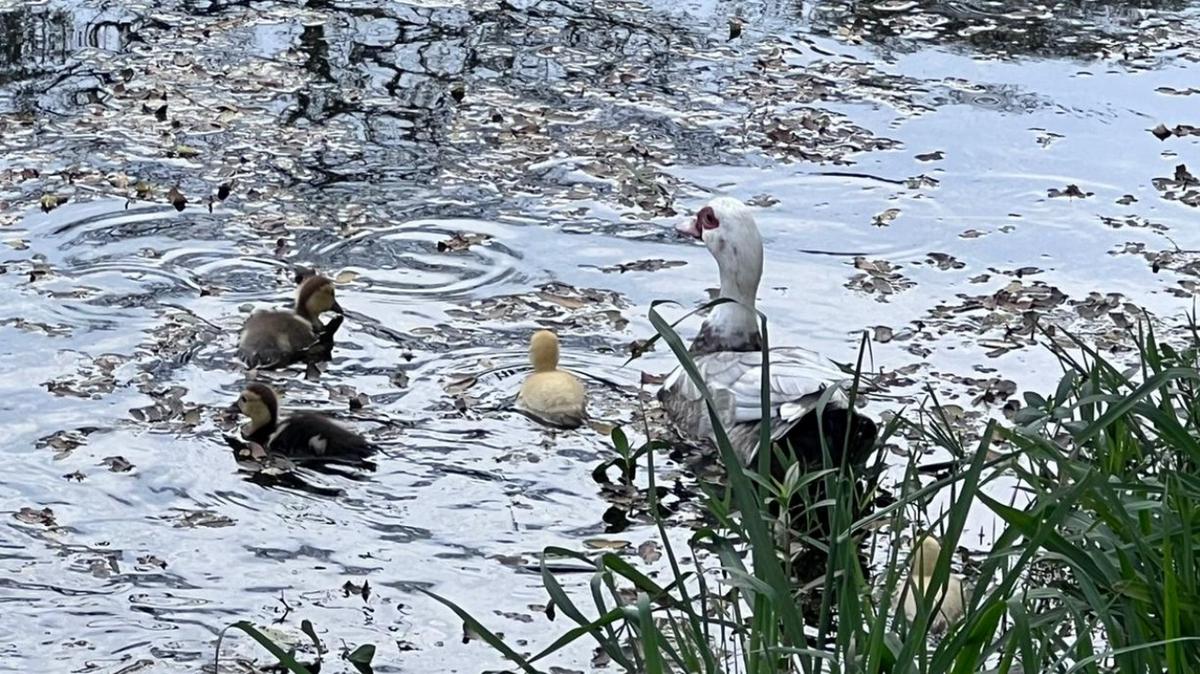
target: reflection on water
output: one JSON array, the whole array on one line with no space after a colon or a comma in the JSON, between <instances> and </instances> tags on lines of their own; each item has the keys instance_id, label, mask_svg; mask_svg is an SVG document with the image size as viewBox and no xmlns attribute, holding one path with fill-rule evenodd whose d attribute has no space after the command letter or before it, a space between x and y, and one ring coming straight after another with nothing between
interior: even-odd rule
<instances>
[{"instance_id":1,"label":"reflection on water","mask_svg":"<svg viewBox=\"0 0 1200 674\"><path fill-rule=\"evenodd\" d=\"M544 644L546 595L529 569L545 545L598 550L654 537L638 509L591 477L609 452L602 434L543 430L510 410L531 329L550 326L563 337L565 364L588 379L599 419L638 421L641 372L664 373L672 363L660 350L624 367L631 343L651 334L645 311L659 297L696 306L718 282L705 250L674 238L672 224L716 192L753 203L768 247L761 301L777 343L802 343L851 361L859 330L872 330L876 361L905 403L928 384L972 418L999 416L1018 389L1042 384L1047 361L1032 341L1036 321L1072 326L1119 353L1124 330L1145 308L1169 323L1200 287L1195 228L1194 136L1197 6L1185 3L1065 3L1048 10L1011 2L672 2L625 0L490 2L261 2L52 0L39 5L0 1L0 422L8 432L0 490L0 584L19 630L0 622L0 666L15 666L49 647L77 671L150 668L190 673L211 658L214 633L236 618L271 624L303 645L298 620L311 619L328 639L380 643L379 671L476 671L504 666L416 587L453 597L513 640ZM233 359L237 330L249 310L289 303L296 265L313 266L333 277L348 316L329 370L313 379L296 370L262 374L292 409L320 408L367 434L383 448L377 472L355 477L303 472L304 486L236 466L221 436L236 423L225 412L247 377ZM693 485L692 467L662 459L664 481ZM230 668L258 651L238 641L225 656ZM682 540L691 514L685 497L674 516ZM563 664L586 669L591 655L584 645Z\"/></svg>"},{"instance_id":2,"label":"reflection on water","mask_svg":"<svg viewBox=\"0 0 1200 674\"><path fill-rule=\"evenodd\" d=\"M1074 0L1049 4L972 0L919 2L915 0L884 0L873 2L824 2L813 4L811 11L815 31L854 41L864 41L908 52L932 44L961 47L980 55L1094 58L1111 58L1136 64L1165 50L1193 60L1200 57L1195 45L1179 39L1182 33L1195 37L1194 26L1164 14L1188 9L1191 4L1186 0L1127 2L1102 2Z\"/></svg>"}]
</instances>

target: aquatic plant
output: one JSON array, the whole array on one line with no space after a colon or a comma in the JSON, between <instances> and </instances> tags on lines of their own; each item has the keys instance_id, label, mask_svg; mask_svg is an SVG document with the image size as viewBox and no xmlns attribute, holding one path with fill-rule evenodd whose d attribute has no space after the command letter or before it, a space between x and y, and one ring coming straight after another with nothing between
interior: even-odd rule
<instances>
[{"instance_id":1,"label":"aquatic plant","mask_svg":"<svg viewBox=\"0 0 1200 674\"><path fill-rule=\"evenodd\" d=\"M880 434L884 443L901 428L954 456L944 476L921 485L915 451L910 454L894 502L864 514L856 476L838 465L807 473L792 465L782 480L740 466L708 400L728 484L704 490L711 525L696 530L682 551L673 543L657 500L655 459L662 442L651 439L635 450L620 430L613 434L627 476L633 461L643 460L649 487L645 492L670 574L660 583L610 551L594 557L557 546L543 550L541 576L554 611L574 624L534 654L521 654L451 599L425 591L460 617L467 628L525 672L538 672L540 663L583 638L595 641L600 658L628 672L973 672L977 671L1134 672L1185 672L1200 655L1200 572L1195 553L1200 515L1200 439L1196 438L1198 341L1181 350L1159 343L1148 329L1135 337L1142 360L1134 373L1125 373L1080 341L1047 334L1064 373L1053 395L1027 394L1011 428L989 423L976 447L967 448L931 393L931 405L896 416ZM948 490L953 498L936 521L924 523L950 551L956 550L972 507L987 507L1005 526L978 563L963 615L941 635L929 635L951 571L951 554L941 554L913 621L905 619L902 595L910 562L892 542L907 526L906 512L927 513L931 497ZM831 533L824 540L801 533L801 549L816 550L824 568L816 580L797 586L788 538L774 531L770 504L806 494L822 482L824 498L799 512L807 521L790 528L804 532L819 522ZM571 596L546 560L568 558L591 566L590 606ZM691 377L699 378L681 339L652 308L650 320ZM1009 504L990 496L985 488L1000 478L1017 481ZM870 579L859 561L864 552L877 568Z\"/></svg>"}]
</instances>

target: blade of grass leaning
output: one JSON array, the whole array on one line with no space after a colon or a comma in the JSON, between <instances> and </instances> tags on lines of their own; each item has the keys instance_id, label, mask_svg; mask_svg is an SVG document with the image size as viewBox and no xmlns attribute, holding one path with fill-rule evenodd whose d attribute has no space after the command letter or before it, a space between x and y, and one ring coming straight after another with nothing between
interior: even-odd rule
<instances>
[{"instance_id":1,"label":"blade of grass leaning","mask_svg":"<svg viewBox=\"0 0 1200 674\"><path fill-rule=\"evenodd\" d=\"M694 638L701 640L705 639L705 631L701 625L701 621L692 608L692 603L686 582L687 574L682 571L677 559L666 528L666 524L660 512L657 491L657 479L654 462L654 451L646 452L648 488L647 492L650 505L650 511L655 522L673 576L676 580L680 597L680 604L687 618L691 632ZM705 662L705 672L713 674L717 671L717 664L705 642L701 641L706 646L700 650ZM618 560L633 572L633 568L622 560Z\"/></svg>"},{"instance_id":2,"label":"blade of grass leaning","mask_svg":"<svg viewBox=\"0 0 1200 674\"><path fill-rule=\"evenodd\" d=\"M467 612L456 604L427 589L416 588L420 591L448 608L458 616L468 627L482 638L489 646L498 651L528 674L540 674L539 670L534 667L524 658L513 650L500 638ZM308 674L305 672L296 672L296 674Z\"/></svg>"},{"instance_id":3,"label":"blade of grass leaning","mask_svg":"<svg viewBox=\"0 0 1200 674\"><path fill-rule=\"evenodd\" d=\"M220 650L224 635L231 629L239 629L251 637L275 657L277 662L293 674L311 674L309 669L297 661L287 652L280 648L277 644L247 621L239 621L225 627L218 636L214 661L214 672L219 672L219 660Z\"/></svg>"},{"instance_id":4,"label":"blade of grass leaning","mask_svg":"<svg viewBox=\"0 0 1200 674\"><path fill-rule=\"evenodd\" d=\"M585 616L575 605L546 564L546 554L555 548L548 548L541 554L541 576L543 584L553 603L562 613L581 626L589 625L592 621ZM621 663L628 663L618 644L609 639L605 639L603 633L596 628L592 634L595 640L614 661Z\"/></svg>"},{"instance_id":5,"label":"blade of grass leaning","mask_svg":"<svg viewBox=\"0 0 1200 674\"><path fill-rule=\"evenodd\" d=\"M637 601L637 610L640 623L646 674L663 674L664 670L662 658L659 648L659 631L651 613L649 599L644 593L639 593Z\"/></svg>"},{"instance_id":6,"label":"blade of grass leaning","mask_svg":"<svg viewBox=\"0 0 1200 674\"><path fill-rule=\"evenodd\" d=\"M759 514L763 511L757 491L746 475L723 427L710 392L678 335L657 312L653 303L649 312L650 322L670 347L686 373L703 395L716 440L738 508L742 514L741 521L750 539L756 576L761 576L772 591L770 601L773 610L782 620L787 635L793 646L802 648L807 645L801 617L797 608L791 600L790 589L786 576L775 555L773 540ZM813 671L810 660L802 658L801 665L808 674Z\"/></svg>"}]
</instances>

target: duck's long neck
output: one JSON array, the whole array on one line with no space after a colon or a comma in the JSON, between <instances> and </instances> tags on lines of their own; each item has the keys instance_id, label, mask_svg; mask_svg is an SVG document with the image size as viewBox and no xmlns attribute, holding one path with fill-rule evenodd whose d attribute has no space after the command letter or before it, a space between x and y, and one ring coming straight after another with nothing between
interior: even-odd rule
<instances>
[{"instance_id":1,"label":"duck's long neck","mask_svg":"<svg viewBox=\"0 0 1200 674\"><path fill-rule=\"evenodd\" d=\"M755 351L763 349L758 324L758 316L755 309L756 296L762 270L761 249L757 256L748 254L747 259L726 262L719 260L721 285L720 298L734 300L717 305L704 323L691 348L692 353L699 354L720 351Z\"/></svg>"},{"instance_id":2,"label":"duck's long neck","mask_svg":"<svg viewBox=\"0 0 1200 674\"><path fill-rule=\"evenodd\" d=\"M294 311L297 315L310 323L315 331L320 331L324 328L318 316L313 314L309 309L306 302L299 297L294 306Z\"/></svg>"}]
</instances>

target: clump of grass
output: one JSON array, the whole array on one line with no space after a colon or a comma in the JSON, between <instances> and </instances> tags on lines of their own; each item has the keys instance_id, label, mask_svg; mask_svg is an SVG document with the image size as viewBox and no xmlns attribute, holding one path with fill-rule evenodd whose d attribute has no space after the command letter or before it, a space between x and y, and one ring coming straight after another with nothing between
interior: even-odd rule
<instances>
[{"instance_id":1,"label":"clump of grass","mask_svg":"<svg viewBox=\"0 0 1200 674\"><path fill-rule=\"evenodd\" d=\"M228 632L235 629L248 635L270 653L280 667L291 674L317 674L321 671L322 655L326 650L310 621L302 619L300 629L311 641L317 655L314 661L305 664L298 660L294 649L285 649L248 621L240 621L230 624L221 631L217 639L213 667L214 674L220 673L220 653L223 640ZM345 648L341 657L348 662L358 674L373 674L372 662L375 655L375 645L365 644L352 649Z\"/></svg>"},{"instance_id":2,"label":"clump of grass","mask_svg":"<svg viewBox=\"0 0 1200 674\"><path fill-rule=\"evenodd\" d=\"M581 639L591 640L620 670L646 673L911 672L1188 672L1200 658L1200 575L1196 557L1200 501L1196 333L1185 350L1158 343L1149 331L1136 335L1141 368L1124 373L1080 341L1069 349L1051 340L1064 372L1053 395L1028 394L1012 428L990 423L976 446L965 446L946 418L924 409L911 422L898 415L881 434L884 443L903 423L923 441L957 457L948 476L921 483L912 451L894 503L864 515L853 470L828 464L812 472L789 466L781 480L741 466L704 390L727 480L725 489L706 489L704 503L714 524L696 529L684 550L675 549L657 501L655 459L663 444L652 439L633 450L622 432L613 435L624 467L643 460L650 484L646 494L669 570L660 583L612 552L591 556L554 546L544 549L541 577L554 608L574 624L535 653L519 653L450 599L427 593L456 613L473 632L526 673L538 672L540 664ZM973 508L988 508L1005 525L981 560L962 617L940 636L928 633L951 572L952 557ZM947 489L954 495L947 510L925 526L941 539L944 551L911 622L897 599L906 585L910 560L892 542L908 525L904 513L927 513L930 500ZM787 537L776 536L770 505L802 494L821 481L823 498L800 512L802 533L820 521L826 538L799 535L803 544L822 553L824 572L804 586L793 583ZM593 566L587 602L570 595L546 561L566 557ZM704 386L678 335L652 308L651 320L693 381ZM987 495L985 487L1000 478L1016 483L1009 504ZM858 560L863 553L877 562L870 578Z\"/></svg>"}]
</instances>

